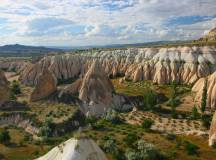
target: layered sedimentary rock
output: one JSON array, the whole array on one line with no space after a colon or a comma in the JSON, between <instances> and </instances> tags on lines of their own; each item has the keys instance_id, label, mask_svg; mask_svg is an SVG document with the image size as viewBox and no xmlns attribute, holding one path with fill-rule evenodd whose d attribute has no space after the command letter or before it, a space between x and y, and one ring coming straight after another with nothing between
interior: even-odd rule
<instances>
[{"instance_id":1,"label":"layered sedimentary rock","mask_svg":"<svg viewBox=\"0 0 216 160\"><path fill-rule=\"evenodd\" d=\"M43 99L47 97L53 93L57 90L57 82L55 77L54 76L49 70L45 69L40 73L38 80L37 78L37 82L35 88L31 94L30 97L30 101L37 101Z\"/></svg>"},{"instance_id":2,"label":"layered sedimentary rock","mask_svg":"<svg viewBox=\"0 0 216 160\"><path fill-rule=\"evenodd\" d=\"M100 63L97 60L93 62L93 63L89 69L86 73L81 81L83 81L82 82L79 88L79 98L83 103L81 104L81 108L83 112L89 116L93 115L96 116L101 116L109 109L107 108L112 108L123 111L128 110L132 108L132 104L129 102L125 96L116 94L112 83L108 77Z\"/></svg>"},{"instance_id":3,"label":"layered sedimentary rock","mask_svg":"<svg viewBox=\"0 0 216 160\"><path fill-rule=\"evenodd\" d=\"M216 112L215 112L213 117L212 120L209 132L209 146L211 146L215 144L216 144Z\"/></svg>"},{"instance_id":4,"label":"layered sedimentary rock","mask_svg":"<svg viewBox=\"0 0 216 160\"><path fill-rule=\"evenodd\" d=\"M10 95L10 90L9 83L6 78L3 71L1 69L0 72L0 105L1 105L7 101L9 101Z\"/></svg>"},{"instance_id":5,"label":"layered sedimentary rock","mask_svg":"<svg viewBox=\"0 0 216 160\"><path fill-rule=\"evenodd\" d=\"M45 155L37 159L38 160L108 160L103 152L93 140L86 138L80 138L78 139L70 139L54 148Z\"/></svg>"},{"instance_id":6,"label":"layered sedimentary rock","mask_svg":"<svg viewBox=\"0 0 216 160\"><path fill-rule=\"evenodd\" d=\"M200 105L202 97L203 93L203 89L205 85L205 81L207 81L206 88L207 86L207 107L210 108L215 109L216 107L216 72L215 72L206 78L200 78L195 84L192 89L192 91L194 91L196 95L195 98L195 99Z\"/></svg>"},{"instance_id":7,"label":"layered sedimentary rock","mask_svg":"<svg viewBox=\"0 0 216 160\"><path fill-rule=\"evenodd\" d=\"M0 69L5 69L3 70L11 71L15 72L15 71L19 73L23 72L27 69L30 64L30 62L23 61L19 60L21 61L16 60L18 61L14 60L16 61L8 60L4 60L6 61L0 61Z\"/></svg>"},{"instance_id":8,"label":"layered sedimentary rock","mask_svg":"<svg viewBox=\"0 0 216 160\"><path fill-rule=\"evenodd\" d=\"M169 83L173 81L186 84L192 84L198 80L199 78L204 77L216 71L216 48L214 47L204 46L206 47L187 47L165 48L138 48L123 50L106 51L84 52L80 54L69 54L45 57L35 64L33 64L26 70L22 73L20 78L23 83L29 85L35 85L39 74L40 74L43 68L47 68L54 74L57 79L66 79L79 77L83 77L94 60L97 59L105 71L107 75L114 77L116 76L123 75L127 79L135 81L147 80L151 80L156 83L163 84Z\"/></svg>"}]
</instances>

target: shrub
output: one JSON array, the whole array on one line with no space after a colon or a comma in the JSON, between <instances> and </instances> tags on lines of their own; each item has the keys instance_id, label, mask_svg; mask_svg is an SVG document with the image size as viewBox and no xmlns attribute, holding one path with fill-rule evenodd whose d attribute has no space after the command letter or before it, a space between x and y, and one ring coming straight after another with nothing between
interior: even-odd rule
<instances>
[{"instance_id":1,"label":"shrub","mask_svg":"<svg viewBox=\"0 0 216 160\"><path fill-rule=\"evenodd\" d=\"M211 122L211 116L207 115L205 115L203 114L201 118L202 122L202 126L208 129L209 129Z\"/></svg>"},{"instance_id":2,"label":"shrub","mask_svg":"<svg viewBox=\"0 0 216 160\"><path fill-rule=\"evenodd\" d=\"M44 137L45 140L47 137L51 137L52 135L53 130L54 126L53 127L52 119L50 118L46 118L46 119L43 125L40 129L40 133L39 134Z\"/></svg>"},{"instance_id":3,"label":"shrub","mask_svg":"<svg viewBox=\"0 0 216 160\"><path fill-rule=\"evenodd\" d=\"M201 116L200 115L199 113L196 105L194 105L194 107L192 109L191 118L193 119L197 119Z\"/></svg>"},{"instance_id":4,"label":"shrub","mask_svg":"<svg viewBox=\"0 0 216 160\"><path fill-rule=\"evenodd\" d=\"M8 131L4 129L4 130L0 132L0 143L7 144L9 143L11 138Z\"/></svg>"},{"instance_id":5,"label":"shrub","mask_svg":"<svg viewBox=\"0 0 216 160\"><path fill-rule=\"evenodd\" d=\"M201 112L204 113L206 109L207 93L207 79L205 79L205 83L203 89L202 97L201 102Z\"/></svg>"},{"instance_id":6,"label":"shrub","mask_svg":"<svg viewBox=\"0 0 216 160\"><path fill-rule=\"evenodd\" d=\"M133 144L137 141L139 137L135 134L134 133L130 133L124 138L124 143L125 141L126 145L130 147L134 145Z\"/></svg>"},{"instance_id":7,"label":"shrub","mask_svg":"<svg viewBox=\"0 0 216 160\"><path fill-rule=\"evenodd\" d=\"M144 98L144 108L149 109L153 109L153 108L157 103L157 96L156 92L152 91L154 90L148 89L147 90L143 96Z\"/></svg>"},{"instance_id":8,"label":"shrub","mask_svg":"<svg viewBox=\"0 0 216 160\"><path fill-rule=\"evenodd\" d=\"M142 124L142 128L146 130L146 131L150 131L151 127L154 123L154 121L149 119L145 119Z\"/></svg>"},{"instance_id":9,"label":"shrub","mask_svg":"<svg viewBox=\"0 0 216 160\"><path fill-rule=\"evenodd\" d=\"M16 80L14 80L11 85L11 92L16 95L21 94L21 90L20 85Z\"/></svg>"},{"instance_id":10,"label":"shrub","mask_svg":"<svg viewBox=\"0 0 216 160\"><path fill-rule=\"evenodd\" d=\"M120 119L118 115L118 111L117 113L114 109L109 108L106 113L104 117L104 119L111 122L115 124L120 122Z\"/></svg>"},{"instance_id":11,"label":"shrub","mask_svg":"<svg viewBox=\"0 0 216 160\"><path fill-rule=\"evenodd\" d=\"M194 144L190 143L191 142L186 142L185 147L186 150L188 155L193 155L198 154L198 151L199 147Z\"/></svg>"},{"instance_id":12,"label":"shrub","mask_svg":"<svg viewBox=\"0 0 216 160\"><path fill-rule=\"evenodd\" d=\"M159 152L155 146L153 144L145 142L144 140L139 140L138 143L138 148L137 146L139 153L140 159L147 160L161 160L165 159L165 156Z\"/></svg>"}]
</instances>

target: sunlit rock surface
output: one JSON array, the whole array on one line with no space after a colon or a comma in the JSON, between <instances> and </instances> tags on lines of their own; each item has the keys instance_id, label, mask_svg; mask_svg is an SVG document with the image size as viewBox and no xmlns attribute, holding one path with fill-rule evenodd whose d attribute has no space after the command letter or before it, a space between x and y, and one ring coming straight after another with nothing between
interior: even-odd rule
<instances>
[{"instance_id":1,"label":"sunlit rock surface","mask_svg":"<svg viewBox=\"0 0 216 160\"><path fill-rule=\"evenodd\" d=\"M216 48L214 47L204 46L206 47L187 47L165 48L138 48L123 50L105 51L85 52L78 54L69 54L45 57L37 63L33 65L23 72L20 78L24 84L33 85L35 84L38 77L44 67L49 69L54 74L57 79L67 79L77 77L82 77L87 71L96 58L105 71L107 75L114 77L116 76L123 75L127 79L135 81L147 80L151 80L155 83L164 84L169 83L175 81L186 84L192 84L198 80L199 78L204 77L216 71Z\"/></svg>"},{"instance_id":2,"label":"sunlit rock surface","mask_svg":"<svg viewBox=\"0 0 216 160\"><path fill-rule=\"evenodd\" d=\"M107 160L106 156L96 143L92 140L87 138L74 139L72 138L61 144L57 146L50 151L45 155L37 159L38 160Z\"/></svg>"}]
</instances>

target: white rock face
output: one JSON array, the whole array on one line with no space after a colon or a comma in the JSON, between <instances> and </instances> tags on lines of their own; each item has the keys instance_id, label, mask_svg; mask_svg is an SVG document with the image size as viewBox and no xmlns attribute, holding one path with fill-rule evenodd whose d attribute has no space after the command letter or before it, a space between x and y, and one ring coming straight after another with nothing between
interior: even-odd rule
<instances>
[{"instance_id":1,"label":"white rock face","mask_svg":"<svg viewBox=\"0 0 216 160\"><path fill-rule=\"evenodd\" d=\"M211 146L215 144L216 142L216 112L215 112L213 117L212 120L209 133L209 146Z\"/></svg>"},{"instance_id":2,"label":"white rock face","mask_svg":"<svg viewBox=\"0 0 216 160\"><path fill-rule=\"evenodd\" d=\"M80 139L70 139L63 143L57 146L50 151L45 155L44 156L37 159L35 160L108 160L103 152L93 140L86 138L82 138Z\"/></svg>"},{"instance_id":3,"label":"white rock face","mask_svg":"<svg viewBox=\"0 0 216 160\"><path fill-rule=\"evenodd\" d=\"M4 102L9 101L10 96L10 92L9 83L6 78L3 71L1 69L0 72L0 104L1 106Z\"/></svg>"},{"instance_id":4,"label":"white rock face","mask_svg":"<svg viewBox=\"0 0 216 160\"><path fill-rule=\"evenodd\" d=\"M216 107L216 72L214 72L214 73L207 77L207 107L210 108L215 109ZM200 104L201 102L203 90L204 84L205 86L205 78L200 78L195 84L192 89L196 94L195 100Z\"/></svg>"},{"instance_id":5,"label":"white rock face","mask_svg":"<svg viewBox=\"0 0 216 160\"><path fill-rule=\"evenodd\" d=\"M175 80L181 83L188 84L196 82L199 78L204 77L216 71L216 47L204 46L206 47L187 47L165 48L137 48L124 50L104 51L97 51L94 53L90 52L86 52L79 54L69 54L53 56L49 56L44 58L40 61L30 67L22 73L21 77L22 83L27 84L34 85L42 68L46 67L53 72L57 79L65 79L77 77L82 77L91 65L96 58L104 69L107 75L117 76L118 75L125 75L125 78L135 81L147 80L151 80L156 83L162 84L169 83Z\"/></svg>"}]
</instances>

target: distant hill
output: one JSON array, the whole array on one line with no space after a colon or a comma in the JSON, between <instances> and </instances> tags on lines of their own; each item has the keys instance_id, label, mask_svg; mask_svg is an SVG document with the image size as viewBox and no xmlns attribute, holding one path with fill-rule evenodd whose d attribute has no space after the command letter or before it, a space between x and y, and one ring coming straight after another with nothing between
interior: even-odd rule
<instances>
[{"instance_id":1,"label":"distant hill","mask_svg":"<svg viewBox=\"0 0 216 160\"><path fill-rule=\"evenodd\" d=\"M51 53L52 52L60 52L63 50L53 48L41 47L32 46L28 46L16 44L12 45L10 45L0 46L0 56L37 56Z\"/></svg>"}]
</instances>

